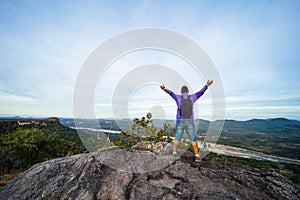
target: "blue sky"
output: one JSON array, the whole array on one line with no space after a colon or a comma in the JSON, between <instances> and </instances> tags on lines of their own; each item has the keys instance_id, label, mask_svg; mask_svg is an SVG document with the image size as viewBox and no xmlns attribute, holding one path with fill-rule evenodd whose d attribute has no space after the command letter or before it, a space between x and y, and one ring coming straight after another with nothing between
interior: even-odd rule
<instances>
[{"instance_id":1,"label":"blue sky","mask_svg":"<svg viewBox=\"0 0 300 200\"><path fill-rule=\"evenodd\" d=\"M300 1L295 0L269 1L248 0L244 1L195 1L147 1L143 0L137 1L28 1L1 0L0 5L0 115L20 115L73 117L73 94L77 76L84 62L93 50L110 38L123 32L146 27L154 27L173 30L183 34L197 42L206 52L213 61L222 79L226 97L226 119L246 120L253 118L264 118L283 117L300 120L300 17ZM126 73L138 66L153 63L171 66L176 72L189 67L178 58L159 52L145 50L125 57L117 61L99 82L95 95L95 112L98 117L113 117L111 101L114 88ZM149 111L168 118L175 118L175 103L154 84L142 86L130 94L128 111L131 117L142 116ZM197 103L200 118L211 119L211 97L208 91ZM191 70L183 70L184 75L188 77L193 91L201 90L206 81L203 77L196 77ZM173 87L174 92L179 93L180 87ZM116 73L119 69L122 65L122 72Z\"/></svg>"}]
</instances>

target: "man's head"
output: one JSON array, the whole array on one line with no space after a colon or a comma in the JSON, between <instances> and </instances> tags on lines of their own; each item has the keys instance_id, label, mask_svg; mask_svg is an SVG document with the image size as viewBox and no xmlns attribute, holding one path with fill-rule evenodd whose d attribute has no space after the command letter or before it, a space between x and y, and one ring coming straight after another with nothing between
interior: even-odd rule
<instances>
[{"instance_id":1,"label":"man's head","mask_svg":"<svg viewBox=\"0 0 300 200\"><path fill-rule=\"evenodd\" d=\"M187 86L182 86L181 91L181 93L188 93L189 91Z\"/></svg>"}]
</instances>

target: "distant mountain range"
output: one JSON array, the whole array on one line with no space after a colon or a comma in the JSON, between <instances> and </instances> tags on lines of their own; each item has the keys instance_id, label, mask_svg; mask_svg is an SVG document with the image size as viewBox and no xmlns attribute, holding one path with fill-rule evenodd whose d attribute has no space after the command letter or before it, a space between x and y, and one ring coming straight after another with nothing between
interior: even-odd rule
<instances>
[{"instance_id":1,"label":"distant mountain range","mask_svg":"<svg viewBox=\"0 0 300 200\"><path fill-rule=\"evenodd\" d=\"M250 150L262 152L267 154L291 158L300 159L300 121L283 118L272 118L268 119L253 119L245 121L225 120L222 132L217 143L237 147L245 148ZM128 119L117 120L99 119L96 127L90 127L96 125L89 120L85 119L76 119L77 126L91 128L99 128L99 126L104 129L122 130L129 128L132 120ZM198 126L198 135L202 141L208 129L210 123L217 123L220 121L212 122L205 120L199 119L195 121ZM69 118L61 118L60 120L62 124L69 126L75 127L74 120ZM153 122L159 127L167 120L161 120L157 119ZM168 120L174 127L176 121L172 120Z\"/></svg>"},{"instance_id":2,"label":"distant mountain range","mask_svg":"<svg viewBox=\"0 0 300 200\"><path fill-rule=\"evenodd\" d=\"M253 119L245 121L229 120L225 120L222 134L230 132L237 132L240 134L247 134L252 133L259 134L270 133L274 134L289 133L299 133L300 127L300 121L283 118L269 118L267 119ZM71 127L79 126L89 128L98 128L99 126L104 129L109 129L118 130L127 129L130 125L133 119L119 119L115 120L111 119L76 119L76 126L73 118L58 118L60 122L64 125ZM201 119L197 119L194 123L198 125L198 132L206 132L208 128L210 123L218 123L218 121L212 122L205 120ZM5 116L0 116L0 121L5 119L10 120L44 120L42 118L32 117L27 117L13 116L9 117ZM175 120L154 119L154 122L157 127L159 127L166 121L170 122L172 126L175 125ZM43 118L45 119L50 119L48 118Z\"/></svg>"},{"instance_id":3,"label":"distant mountain range","mask_svg":"<svg viewBox=\"0 0 300 200\"><path fill-rule=\"evenodd\" d=\"M270 118L268 119L253 119L245 121L225 120L223 129L218 141L217 143L232 146L239 147L261 152L268 154L297 159L300 159L300 121L283 118ZM121 120L103 119L92 120L90 119L76 119L76 126L73 118L59 118L60 123L66 126L73 127L99 128L99 125L102 129L119 130L125 130L129 128L132 122L132 119L119 119ZM198 126L198 135L203 139L210 123L218 123L218 121L212 122L205 120L199 119L195 121ZM4 118L0 116L0 122L4 120L17 120L21 121L32 120L35 118L11 117L6 117ZM154 119L154 123L158 128L167 120ZM168 120L174 128L175 121L173 120Z\"/></svg>"}]
</instances>

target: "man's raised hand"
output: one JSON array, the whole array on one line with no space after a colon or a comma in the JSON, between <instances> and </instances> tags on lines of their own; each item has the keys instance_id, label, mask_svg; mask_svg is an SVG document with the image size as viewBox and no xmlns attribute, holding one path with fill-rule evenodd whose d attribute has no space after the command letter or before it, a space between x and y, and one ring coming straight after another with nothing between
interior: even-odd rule
<instances>
[{"instance_id":1,"label":"man's raised hand","mask_svg":"<svg viewBox=\"0 0 300 200\"><path fill-rule=\"evenodd\" d=\"M159 87L163 90L167 89L166 88L164 84L163 84Z\"/></svg>"},{"instance_id":2,"label":"man's raised hand","mask_svg":"<svg viewBox=\"0 0 300 200\"><path fill-rule=\"evenodd\" d=\"M214 80L208 80L206 84L206 86L208 86L212 85L213 81Z\"/></svg>"}]
</instances>

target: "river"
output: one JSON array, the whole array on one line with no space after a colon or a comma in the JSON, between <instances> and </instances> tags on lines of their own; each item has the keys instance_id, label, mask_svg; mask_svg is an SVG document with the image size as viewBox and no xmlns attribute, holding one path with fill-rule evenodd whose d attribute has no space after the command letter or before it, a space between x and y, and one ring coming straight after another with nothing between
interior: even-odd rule
<instances>
[{"instance_id":1,"label":"river","mask_svg":"<svg viewBox=\"0 0 300 200\"><path fill-rule=\"evenodd\" d=\"M293 159L282 157L264 154L265 153L257 152L241 148L234 147L230 146L215 144L217 145L211 144L212 147L206 149L208 149L208 150L216 153L234 156L246 158L251 158L261 160L265 160L274 162L278 162L294 164L299 164L300 166L300 160Z\"/></svg>"},{"instance_id":2,"label":"river","mask_svg":"<svg viewBox=\"0 0 300 200\"><path fill-rule=\"evenodd\" d=\"M217 144L207 144L207 145L212 147L206 149L210 151L217 153L222 154L240 157L257 159L260 160L265 160L275 162L289 163L294 164L299 164L300 166L300 160L293 159L264 154L260 152L256 152L245 149L229 146ZM86 130L98 132L111 133L119 134L122 131L103 129L97 129L81 127L70 127L72 128L82 130ZM201 145L199 141L199 148L202 149L204 148L202 144Z\"/></svg>"}]
</instances>

